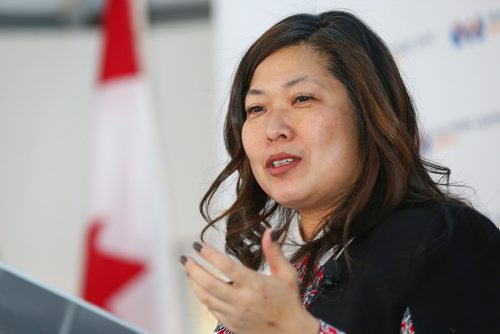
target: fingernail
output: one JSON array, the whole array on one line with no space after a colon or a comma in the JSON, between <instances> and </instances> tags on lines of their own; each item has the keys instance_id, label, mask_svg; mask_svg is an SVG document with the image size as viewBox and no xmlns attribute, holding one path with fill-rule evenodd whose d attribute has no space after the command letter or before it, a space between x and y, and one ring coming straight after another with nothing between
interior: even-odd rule
<instances>
[{"instance_id":1,"label":"fingernail","mask_svg":"<svg viewBox=\"0 0 500 334\"><path fill-rule=\"evenodd\" d=\"M228 281L227 283L228 285L232 285L235 283L232 281Z\"/></svg>"},{"instance_id":2,"label":"fingernail","mask_svg":"<svg viewBox=\"0 0 500 334\"><path fill-rule=\"evenodd\" d=\"M275 242L279 239L279 235L280 236L278 231L273 230L271 233L271 239L274 243Z\"/></svg>"},{"instance_id":3,"label":"fingernail","mask_svg":"<svg viewBox=\"0 0 500 334\"><path fill-rule=\"evenodd\" d=\"M180 261L182 265L186 265L185 264L187 260L187 257L183 255L180 257Z\"/></svg>"},{"instance_id":4,"label":"fingernail","mask_svg":"<svg viewBox=\"0 0 500 334\"><path fill-rule=\"evenodd\" d=\"M198 253L201 252L202 248L202 245L200 243L196 242L194 242L193 245L193 247Z\"/></svg>"}]
</instances>

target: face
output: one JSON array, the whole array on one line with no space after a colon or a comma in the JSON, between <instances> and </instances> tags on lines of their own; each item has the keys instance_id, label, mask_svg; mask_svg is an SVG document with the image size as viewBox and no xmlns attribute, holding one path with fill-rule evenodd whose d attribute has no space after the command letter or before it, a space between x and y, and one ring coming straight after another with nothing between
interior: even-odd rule
<instances>
[{"instance_id":1,"label":"face","mask_svg":"<svg viewBox=\"0 0 500 334\"><path fill-rule=\"evenodd\" d=\"M255 70L245 101L247 117L242 130L242 141L254 175L258 183L268 195L283 206L299 210L302 216L309 215L325 214L335 201L339 199L353 182L357 174L356 160L358 155L357 138L353 112L350 100L344 86L325 68L326 61L308 46L291 46L279 50L263 60Z\"/></svg>"}]
</instances>

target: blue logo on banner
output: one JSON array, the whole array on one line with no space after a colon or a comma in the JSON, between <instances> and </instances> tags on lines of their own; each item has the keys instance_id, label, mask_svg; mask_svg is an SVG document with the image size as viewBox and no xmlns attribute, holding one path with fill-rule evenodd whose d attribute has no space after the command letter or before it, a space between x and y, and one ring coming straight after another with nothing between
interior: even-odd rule
<instances>
[{"instance_id":1,"label":"blue logo on banner","mask_svg":"<svg viewBox=\"0 0 500 334\"><path fill-rule=\"evenodd\" d=\"M477 40L483 40L486 32L486 26L483 18L478 16L479 17L465 21L460 22L456 22L453 26L451 30L451 40L455 45L459 46L465 43L470 42Z\"/></svg>"}]
</instances>

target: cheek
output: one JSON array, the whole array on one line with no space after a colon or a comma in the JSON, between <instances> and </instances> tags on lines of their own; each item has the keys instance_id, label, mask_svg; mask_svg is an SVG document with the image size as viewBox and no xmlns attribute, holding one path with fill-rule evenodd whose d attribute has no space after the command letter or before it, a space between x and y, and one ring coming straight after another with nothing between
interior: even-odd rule
<instances>
[{"instance_id":1,"label":"cheek","mask_svg":"<svg viewBox=\"0 0 500 334\"><path fill-rule=\"evenodd\" d=\"M338 138L337 163L336 168L338 168L339 172L343 177L345 183L350 184L354 181L358 173L358 153L359 155L356 132L352 128L351 131L347 131L343 133L343 135Z\"/></svg>"},{"instance_id":2,"label":"cheek","mask_svg":"<svg viewBox=\"0 0 500 334\"><path fill-rule=\"evenodd\" d=\"M262 142L259 138L255 128L251 125L245 123L242 129L242 139L243 147L251 168L252 172L258 183L262 186L262 168L259 167L262 166L262 159L263 159L261 155L263 151Z\"/></svg>"},{"instance_id":3,"label":"cheek","mask_svg":"<svg viewBox=\"0 0 500 334\"><path fill-rule=\"evenodd\" d=\"M252 128L245 123L244 123L241 134L242 142L245 153L248 158L250 162L251 165L256 158L254 153L258 152L256 137L252 130Z\"/></svg>"},{"instance_id":4,"label":"cheek","mask_svg":"<svg viewBox=\"0 0 500 334\"><path fill-rule=\"evenodd\" d=\"M241 135L241 136L243 147L246 154L248 157L248 149L252 146L250 142L249 142L251 137L249 135L248 131L247 126L244 125L246 124L245 122L242 128Z\"/></svg>"},{"instance_id":5,"label":"cheek","mask_svg":"<svg viewBox=\"0 0 500 334\"><path fill-rule=\"evenodd\" d=\"M321 158L324 163L323 168L328 169L336 169L338 174L349 176L356 173L356 165L358 154L357 132L350 119L339 117L331 120L323 119L316 128L315 137L315 141L322 157Z\"/></svg>"}]
</instances>

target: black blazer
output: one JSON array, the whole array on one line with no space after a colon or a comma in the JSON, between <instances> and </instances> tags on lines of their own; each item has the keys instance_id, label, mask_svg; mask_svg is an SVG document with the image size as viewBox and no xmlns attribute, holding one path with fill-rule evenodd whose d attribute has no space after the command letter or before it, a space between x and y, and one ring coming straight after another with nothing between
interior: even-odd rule
<instances>
[{"instance_id":1,"label":"black blazer","mask_svg":"<svg viewBox=\"0 0 500 334\"><path fill-rule=\"evenodd\" d=\"M398 209L387 219L364 237L355 239L349 248L352 259L351 271L347 267L343 258L337 263L341 269L339 286L323 287L308 309L313 315L350 334L363 333L399 333L403 312L409 307L416 334L471 333L500 333L500 231L491 221L476 211L456 205L440 203L431 203L417 207ZM325 270L331 264L327 262Z\"/></svg>"}]
</instances>

